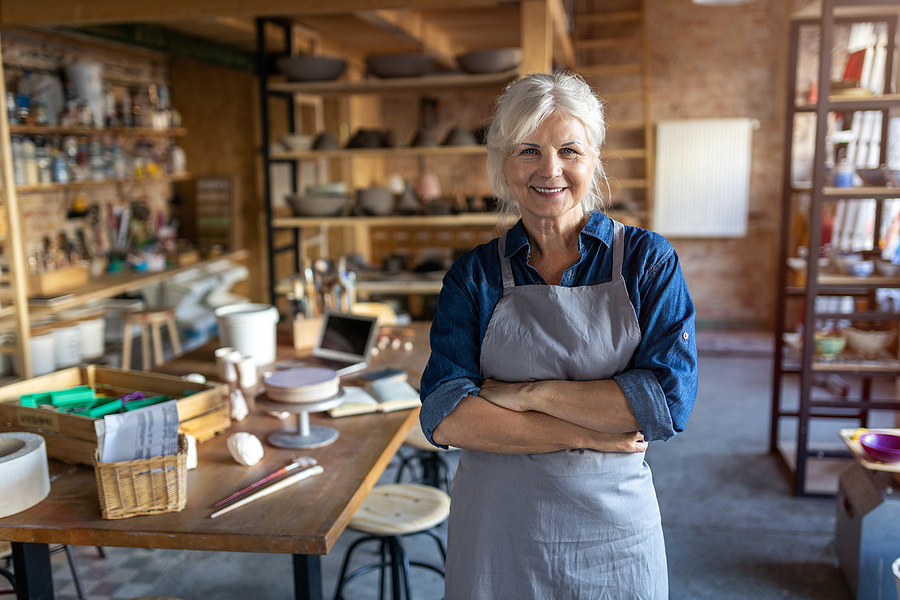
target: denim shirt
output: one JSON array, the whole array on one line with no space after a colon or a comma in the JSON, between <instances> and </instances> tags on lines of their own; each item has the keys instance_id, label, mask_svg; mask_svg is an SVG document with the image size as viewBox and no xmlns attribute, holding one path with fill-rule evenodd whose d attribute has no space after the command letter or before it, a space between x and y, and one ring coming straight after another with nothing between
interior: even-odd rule
<instances>
[{"instance_id":1,"label":"denim shirt","mask_svg":"<svg viewBox=\"0 0 900 600\"><path fill-rule=\"evenodd\" d=\"M694 403L697 389L697 355L694 334L695 311L673 247L664 237L646 230L625 226L622 274L641 329L642 339L625 371L613 377L624 391L646 440L667 440L683 430ZM456 260L444 278L430 334L431 354L421 380L421 424L426 437L433 443L434 430L466 395L478 395L482 378L479 371L481 346L494 309L502 294L502 280L497 238L467 252ZM603 283L611 280L613 223L607 216L595 211L579 235L579 259L565 272L559 285L569 287ZM530 247L521 219L507 234L506 251L516 285L546 284L539 273L528 264Z\"/></svg>"}]
</instances>

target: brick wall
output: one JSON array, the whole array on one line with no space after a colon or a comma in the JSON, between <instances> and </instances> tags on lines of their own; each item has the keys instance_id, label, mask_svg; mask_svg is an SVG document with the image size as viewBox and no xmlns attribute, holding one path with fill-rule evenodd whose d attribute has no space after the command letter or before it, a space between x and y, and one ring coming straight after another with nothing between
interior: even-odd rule
<instances>
[{"instance_id":1,"label":"brick wall","mask_svg":"<svg viewBox=\"0 0 900 600\"><path fill-rule=\"evenodd\" d=\"M651 47L654 120L705 118L750 118L760 120L761 127L753 135L749 233L745 238L704 240L673 239L698 312L698 325L771 327L774 308L777 248L780 219L784 116L783 112L789 15L806 2L802 0L757 0L744 5L716 7L698 5L685 0L654 0L647 3Z\"/></svg>"}]
</instances>

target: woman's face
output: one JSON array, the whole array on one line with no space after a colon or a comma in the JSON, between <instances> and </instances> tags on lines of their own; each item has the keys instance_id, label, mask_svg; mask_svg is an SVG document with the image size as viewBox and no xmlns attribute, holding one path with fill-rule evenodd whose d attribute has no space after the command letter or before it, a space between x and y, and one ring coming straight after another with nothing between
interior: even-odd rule
<instances>
[{"instance_id":1,"label":"woman's face","mask_svg":"<svg viewBox=\"0 0 900 600\"><path fill-rule=\"evenodd\" d=\"M523 218L557 218L569 216L580 220L582 216L581 201L589 191L595 166L595 159L584 127L578 120L565 116L551 116L515 148L504 164L505 180L520 208Z\"/></svg>"}]
</instances>

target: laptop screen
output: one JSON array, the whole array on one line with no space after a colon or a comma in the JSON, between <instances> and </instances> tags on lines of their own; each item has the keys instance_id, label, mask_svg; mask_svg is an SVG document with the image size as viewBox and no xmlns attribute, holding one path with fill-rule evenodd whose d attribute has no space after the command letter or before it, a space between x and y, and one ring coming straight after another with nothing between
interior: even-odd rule
<instances>
[{"instance_id":1,"label":"laptop screen","mask_svg":"<svg viewBox=\"0 0 900 600\"><path fill-rule=\"evenodd\" d=\"M314 354L331 358L354 360L365 360L374 340L377 329L376 324L377 319L373 317L341 313L326 313L319 341L315 349Z\"/></svg>"}]
</instances>

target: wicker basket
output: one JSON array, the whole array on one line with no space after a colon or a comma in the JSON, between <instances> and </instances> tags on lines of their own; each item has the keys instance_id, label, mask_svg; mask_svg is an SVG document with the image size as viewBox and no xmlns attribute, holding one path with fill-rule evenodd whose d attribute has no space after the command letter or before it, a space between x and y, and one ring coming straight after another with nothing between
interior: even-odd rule
<instances>
[{"instance_id":1,"label":"wicker basket","mask_svg":"<svg viewBox=\"0 0 900 600\"><path fill-rule=\"evenodd\" d=\"M105 463L98 462L96 453L94 459L94 467L97 483L102 517L106 519L119 519L137 516L181 511L186 505L187 470L186 466L187 452L187 439L183 434L179 434L177 454L137 460Z\"/></svg>"}]
</instances>

